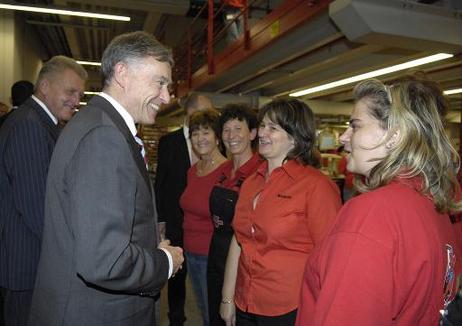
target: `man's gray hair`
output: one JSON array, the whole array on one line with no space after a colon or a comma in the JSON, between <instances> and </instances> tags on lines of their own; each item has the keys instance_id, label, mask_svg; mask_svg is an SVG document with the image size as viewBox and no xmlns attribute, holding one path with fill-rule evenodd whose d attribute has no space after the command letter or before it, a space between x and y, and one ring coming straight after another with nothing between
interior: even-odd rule
<instances>
[{"instance_id":1,"label":"man's gray hair","mask_svg":"<svg viewBox=\"0 0 462 326\"><path fill-rule=\"evenodd\" d=\"M49 61L45 62L40 71L35 86L34 91L36 91L40 84L42 80L49 78L53 78L53 75L59 74L63 72L67 69L74 71L82 80L86 80L88 78L88 74L86 70L79 64L73 59L63 55L59 55L51 58Z\"/></svg>"},{"instance_id":2,"label":"man's gray hair","mask_svg":"<svg viewBox=\"0 0 462 326\"><path fill-rule=\"evenodd\" d=\"M107 86L113 77L115 65L120 62L127 62L133 60L138 60L147 57L152 57L161 62L166 62L173 66L173 60L172 51L159 42L153 35L142 31L138 31L136 32L126 33L118 36L113 39L104 51L102 59L101 68L103 87Z\"/></svg>"}]
</instances>

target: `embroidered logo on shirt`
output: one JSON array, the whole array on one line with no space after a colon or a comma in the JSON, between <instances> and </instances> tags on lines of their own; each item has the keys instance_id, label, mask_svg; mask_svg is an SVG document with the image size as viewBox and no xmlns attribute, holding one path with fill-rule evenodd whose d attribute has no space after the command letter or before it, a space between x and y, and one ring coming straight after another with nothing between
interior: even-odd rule
<instances>
[{"instance_id":1,"label":"embroidered logo on shirt","mask_svg":"<svg viewBox=\"0 0 462 326\"><path fill-rule=\"evenodd\" d=\"M444 288L443 286L444 294L444 308L440 312L444 319L448 312L447 308L454 296L453 292L455 279L455 265L456 259L452 245L446 244L447 262L446 270L444 280Z\"/></svg>"},{"instance_id":2,"label":"embroidered logo on shirt","mask_svg":"<svg viewBox=\"0 0 462 326\"><path fill-rule=\"evenodd\" d=\"M218 216L217 215L213 215L213 220L215 228L219 228L219 227L224 225L224 223L222 219Z\"/></svg>"}]
</instances>

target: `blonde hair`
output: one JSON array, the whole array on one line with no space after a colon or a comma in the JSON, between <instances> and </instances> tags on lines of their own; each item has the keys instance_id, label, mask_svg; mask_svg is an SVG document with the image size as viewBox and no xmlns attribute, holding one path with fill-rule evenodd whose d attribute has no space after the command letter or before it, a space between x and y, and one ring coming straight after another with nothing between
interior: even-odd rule
<instances>
[{"instance_id":1,"label":"blonde hair","mask_svg":"<svg viewBox=\"0 0 462 326\"><path fill-rule=\"evenodd\" d=\"M370 191L387 184L397 177L409 178L416 177L422 178L421 193L429 196L433 201L437 210L443 213L462 210L462 202L454 202L457 181L456 176L459 166L459 155L452 145L444 130L443 123L439 114L438 99L434 91L429 90L429 81L422 82L418 80L407 80L389 87L376 80L368 80L356 86L354 92L356 101L363 100L367 101L370 115L379 120L381 127L389 131L387 139L383 142L389 142L395 131L400 133L389 150L389 154L376 165L364 181L356 180L356 186L361 192Z\"/></svg>"}]
</instances>

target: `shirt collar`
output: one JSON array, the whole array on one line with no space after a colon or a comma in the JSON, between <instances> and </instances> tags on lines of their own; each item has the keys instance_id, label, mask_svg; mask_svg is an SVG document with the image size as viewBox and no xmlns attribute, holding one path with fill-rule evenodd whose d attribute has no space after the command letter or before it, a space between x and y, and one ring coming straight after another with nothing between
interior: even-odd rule
<instances>
[{"instance_id":1,"label":"shirt collar","mask_svg":"<svg viewBox=\"0 0 462 326\"><path fill-rule=\"evenodd\" d=\"M123 106L112 97L106 93L102 92L98 95L104 98L111 103L111 104L122 117L125 122L130 130L130 131L134 137L136 136L137 132L136 126L134 122L133 118Z\"/></svg>"},{"instance_id":2,"label":"shirt collar","mask_svg":"<svg viewBox=\"0 0 462 326\"><path fill-rule=\"evenodd\" d=\"M183 126L183 132L185 139L189 139L189 126L185 124Z\"/></svg>"},{"instance_id":3,"label":"shirt collar","mask_svg":"<svg viewBox=\"0 0 462 326\"><path fill-rule=\"evenodd\" d=\"M58 126L58 120L51 112L43 102L34 95L31 95L32 99L37 102L40 106L47 114L56 126L57 124Z\"/></svg>"},{"instance_id":4,"label":"shirt collar","mask_svg":"<svg viewBox=\"0 0 462 326\"><path fill-rule=\"evenodd\" d=\"M236 172L236 174L248 176L251 172L255 171L255 167L260 164L262 160L258 153L254 153L248 161L246 162L240 167L238 169Z\"/></svg>"},{"instance_id":5,"label":"shirt collar","mask_svg":"<svg viewBox=\"0 0 462 326\"><path fill-rule=\"evenodd\" d=\"M274 171L276 171L280 170L287 174L289 177L295 180L303 171L304 170L304 166L297 161L295 160L288 160L287 162L282 165L282 166L275 169ZM267 173L268 169L268 161L264 159L264 163L261 164L257 170L257 173L265 177Z\"/></svg>"}]
</instances>

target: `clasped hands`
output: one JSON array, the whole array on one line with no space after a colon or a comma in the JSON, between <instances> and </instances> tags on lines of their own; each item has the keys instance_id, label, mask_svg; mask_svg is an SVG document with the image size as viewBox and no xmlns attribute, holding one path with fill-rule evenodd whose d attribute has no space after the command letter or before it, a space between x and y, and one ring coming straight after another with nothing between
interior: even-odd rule
<instances>
[{"instance_id":1,"label":"clasped hands","mask_svg":"<svg viewBox=\"0 0 462 326\"><path fill-rule=\"evenodd\" d=\"M170 240L164 240L159 243L158 247L167 250L170 254L172 258L173 266L173 270L172 277L174 277L177 272L181 269L182 269L182 263L184 262L183 249L180 247L174 246L170 246Z\"/></svg>"}]
</instances>

